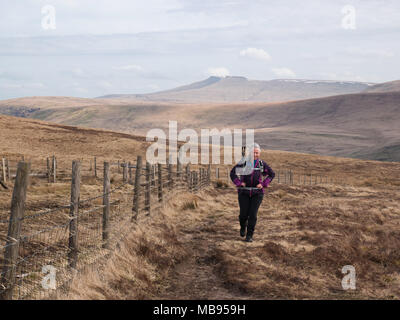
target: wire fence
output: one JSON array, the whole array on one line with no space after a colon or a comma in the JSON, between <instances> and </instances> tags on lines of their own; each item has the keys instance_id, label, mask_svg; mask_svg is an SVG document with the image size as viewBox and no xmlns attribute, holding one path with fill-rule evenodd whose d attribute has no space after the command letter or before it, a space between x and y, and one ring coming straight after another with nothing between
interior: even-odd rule
<instances>
[{"instance_id":1,"label":"wire fence","mask_svg":"<svg viewBox=\"0 0 400 320\"><path fill-rule=\"evenodd\" d=\"M10 187L14 181L9 218L0 214L0 243L5 243L0 248L0 299L41 299L53 296L58 290L66 288L76 274L106 257L115 249L140 216L149 216L169 200L185 191L195 193L210 185L212 181L231 183L230 167L196 165L192 170L189 164L183 171L181 163L169 164L143 165L140 155L134 164L126 161L105 161L101 169L96 158L88 162L73 161L72 172L58 162L56 157L50 157L39 162L35 170L31 170L30 162L3 159L0 161L2 182ZM24 209L27 194L28 177L43 179L49 184L67 182L71 184L71 198L53 208L30 211ZM326 175L293 172L292 170L276 170L274 183L291 185L340 184L344 183ZM80 198L81 187L88 183L91 176L97 183L103 181L103 192ZM115 175L122 175L122 179L115 179Z\"/></svg>"},{"instance_id":2,"label":"wire fence","mask_svg":"<svg viewBox=\"0 0 400 320\"><path fill-rule=\"evenodd\" d=\"M351 185L351 182L345 177L341 176L340 179L335 175L329 175L316 172L305 172L296 171L289 169L278 169L274 170L274 174L275 172L274 184L297 185L326 185L330 184L335 185L343 185L341 186ZM230 172L231 168L227 168L226 166L217 166L212 169L215 171L215 178L220 181L223 182L231 183Z\"/></svg>"},{"instance_id":3,"label":"wire fence","mask_svg":"<svg viewBox=\"0 0 400 320\"><path fill-rule=\"evenodd\" d=\"M110 254L133 225L137 223L139 217L151 215L170 199L183 191L196 192L211 184L211 169L200 166L194 172L187 167L185 173L179 164L155 165L151 166L148 162L144 168L140 156L135 164L123 163L117 169L123 176L122 182L111 183L111 168L116 162L105 162L103 169L103 193L80 199L82 172L83 167L79 161L74 161L70 175L71 191L71 199L58 207L26 213L25 204L27 193L28 177L31 176L30 163L19 161L15 178L9 218L0 219L0 228L1 240L6 244L0 247L0 298L11 300L49 298L59 290L65 289L76 274Z\"/></svg>"}]
</instances>

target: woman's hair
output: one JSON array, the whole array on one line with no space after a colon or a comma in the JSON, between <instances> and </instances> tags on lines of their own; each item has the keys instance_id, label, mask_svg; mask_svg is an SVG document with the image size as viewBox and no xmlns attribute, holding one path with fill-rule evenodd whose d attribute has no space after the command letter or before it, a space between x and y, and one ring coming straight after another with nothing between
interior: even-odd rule
<instances>
[{"instance_id":1,"label":"woman's hair","mask_svg":"<svg viewBox=\"0 0 400 320\"><path fill-rule=\"evenodd\" d=\"M261 152L261 148L259 144L258 143L254 143L250 145L249 150L252 151L255 149L259 149Z\"/></svg>"}]
</instances>

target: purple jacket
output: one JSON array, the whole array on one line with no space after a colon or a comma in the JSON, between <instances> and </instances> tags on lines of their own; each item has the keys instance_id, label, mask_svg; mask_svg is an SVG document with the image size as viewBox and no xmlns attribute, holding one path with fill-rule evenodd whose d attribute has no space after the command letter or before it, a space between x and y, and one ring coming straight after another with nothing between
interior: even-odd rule
<instances>
[{"instance_id":1,"label":"purple jacket","mask_svg":"<svg viewBox=\"0 0 400 320\"><path fill-rule=\"evenodd\" d=\"M257 160L254 168L260 168L260 161L263 167L263 171L259 170L252 170L252 173L249 175L243 175L239 178L236 174L236 168L239 167L245 166L245 163L241 165L237 164L233 167L230 173L230 177L233 183L238 187L240 186L242 182L245 182L245 187L256 187L259 183L264 187L261 189L248 190L244 189L238 189L238 192L245 193L249 194L250 196L253 194L260 193L265 194L264 188L268 187L268 186L275 176L274 172L265 161L261 160ZM262 177L264 176L267 176L263 181Z\"/></svg>"}]
</instances>

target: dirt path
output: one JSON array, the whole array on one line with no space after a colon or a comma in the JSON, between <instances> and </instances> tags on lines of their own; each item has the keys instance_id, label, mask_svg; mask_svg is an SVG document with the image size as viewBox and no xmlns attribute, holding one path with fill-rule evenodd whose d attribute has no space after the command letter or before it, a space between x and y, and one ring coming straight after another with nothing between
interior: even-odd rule
<instances>
[{"instance_id":1,"label":"dirt path","mask_svg":"<svg viewBox=\"0 0 400 320\"><path fill-rule=\"evenodd\" d=\"M295 186L275 185L269 189L260 208L253 243L245 243L239 235L237 195L233 189L210 189L195 195L186 195L184 200L178 199L168 214L175 221L178 238L188 256L169 272L166 289L159 294L159 299L356 299L376 298L391 299L399 296L398 253L399 198L397 190L386 190L367 188L343 187L335 185L319 186ZM351 264L357 271L357 291L347 291L342 288L342 267ZM185 204L197 201L197 205L185 209Z\"/></svg>"},{"instance_id":2,"label":"dirt path","mask_svg":"<svg viewBox=\"0 0 400 320\"><path fill-rule=\"evenodd\" d=\"M216 245L222 241L234 239L238 241L242 241L239 236L237 219L237 214L234 207L230 206L224 214L230 217L231 222L228 226L225 219L217 219L221 212L199 214L201 220L194 224L188 223L183 223L179 227L180 240L184 245L186 249L189 253L189 257L177 265L172 271L168 281L169 287L160 297L160 299L250 299L252 297L243 293L238 289L226 284L223 279L219 276L217 271L218 263L216 256Z\"/></svg>"}]
</instances>

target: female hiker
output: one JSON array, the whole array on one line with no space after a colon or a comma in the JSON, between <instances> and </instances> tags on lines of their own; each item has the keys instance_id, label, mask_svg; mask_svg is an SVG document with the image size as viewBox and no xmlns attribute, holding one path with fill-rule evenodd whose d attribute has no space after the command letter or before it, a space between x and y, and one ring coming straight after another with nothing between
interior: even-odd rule
<instances>
[{"instance_id":1,"label":"female hiker","mask_svg":"<svg viewBox=\"0 0 400 320\"><path fill-rule=\"evenodd\" d=\"M253 235L257 219L257 213L264 196L264 188L266 188L275 177L274 171L270 168L266 162L260 159L261 149L258 144L254 144L250 150L249 155L246 159L242 158L242 160L231 169L230 176L231 180L238 188L238 198L240 209L239 221L240 223L240 236L243 237L246 235L245 241L252 242ZM263 175L265 178L263 181Z\"/></svg>"}]
</instances>

